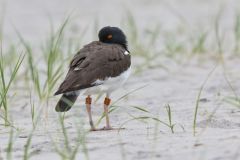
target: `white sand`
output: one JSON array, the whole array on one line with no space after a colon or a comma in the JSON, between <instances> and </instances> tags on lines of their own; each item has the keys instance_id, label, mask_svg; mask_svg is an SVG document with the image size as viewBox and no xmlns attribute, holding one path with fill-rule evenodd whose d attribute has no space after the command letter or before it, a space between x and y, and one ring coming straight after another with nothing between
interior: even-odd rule
<instances>
[{"instance_id":1,"label":"white sand","mask_svg":"<svg viewBox=\"0 0 240 160\"><path fill-rule=\"evenodd\" d=\"M224 76L223 68L220 64L210 77L202 92L197 121L197 135L193 136L193 123L194 109L197 95L202 84L211 70L216 66L216 62L209 60L204 60L204 64L193 59L183 66L170 61L160 60L170 71L159 68L145 70L140 74L132 75L125 87L113 94L113 101L132 90L148 84L146 87L130 95L119 103L121 107L110 115L112 126L117 127L130 118L128 113L138 117L147 114L127 106L143 106L157 117L167 123L167 115L164 105L169 103L172 109L173 123L177 124L174 129L174 134L165 126L149 120L145 123L134 121L127 123L120 132L114 131L92 132L87 135L86 140L90 160L102 159L106 160L133 159L194 160L240 160L240 109L227 103L222 99L234 95ZM156 21L161 23L166 30L170 30L179 23L179 19L169 9L163 1L120 1L80 1L75 0L67 1L59 1L55 0L49 1L10 0L6 2L5 36L8 43L17 42L15 33L12 24L21 32L26 39L37 45L46 35L49 27L49 23L47 14L51 15L54 24L60 24L67 13L74 9L78 17L74 20L75 26L81 28L90 25L94 25L94 17L99 17L100 26L119 24L124 14L125 7L132 11L141 27L147 24L152 25ZM231 0L219 1L215 0L207 1L196 1L184 0L180 2L176 0L169 2L177 12L181 14L188 22L190 26L198 24L208 24L217 12L222 3L226 6L223 18L223 25L227 33L231 30L233 10L239 5L238 1ZM50 136L56 140L58 145L63 145L63 138L59 129L58 117L53 108L58 98L54 98L49 100L49 116L47 125L41 120L34 134L30 151L34 152L32 159L36 160L49 159L60 159L54 149ZM20 135L14 140L13 155L14 160L22 159L25 144L32 127L29 101L27 97L22 96L14 98L18 100L11 103L11 116L16 126L21 129ZM85 123L84 127L89 128L84 105L84 97L80 97L78 102L66 116L66 125L71 143L75 144L77 135L75 123L78 119ZM240 62L238 58L234 59L227 58L226 63L227 76L236 93L240 94L239 72ZM7 129L0 126L0 160L5 158L9 134ZM93 107L93 116L96 121L103 110L100 100ZM85 159L81 146L76 159ZM91 29L85 41L92 39ZM21 96L22 90L17 90L16 94ZM103 120L100 126L105 125ZM136 64L135 57L132 62Z\"/></svg>"}]
</instances>

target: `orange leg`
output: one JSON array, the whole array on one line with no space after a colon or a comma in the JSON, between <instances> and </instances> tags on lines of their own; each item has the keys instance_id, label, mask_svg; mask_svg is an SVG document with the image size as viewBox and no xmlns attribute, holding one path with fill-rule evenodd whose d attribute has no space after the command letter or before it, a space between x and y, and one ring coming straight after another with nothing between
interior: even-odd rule
<instances>
[{"instance_id":1,"label":"orange leg","mask_svg":"<svg viewBox=\"0 0 240 160\"><path fill-rule=\"evenodd\" d=\"M89 119L89 122L91 127L91 131L95 131L96 129L93 123L91 111L91 105L92 99L89 94L88 97L86 99L86 107Z\"/></svg>"},{"instance_id":2,"label":"orange leg","mask_svg":"<svg viewBox=\"0 0 240 160\"><path fill-rule=\"evenodd\" d=\"M104 130L111 130L112 128L110 125L109 116L108 111L109 113L109 107L111 100L110 98L106 97L104 101L104 112L106 119L106 127L104 127Z\"/></svg>"}]
</instances>

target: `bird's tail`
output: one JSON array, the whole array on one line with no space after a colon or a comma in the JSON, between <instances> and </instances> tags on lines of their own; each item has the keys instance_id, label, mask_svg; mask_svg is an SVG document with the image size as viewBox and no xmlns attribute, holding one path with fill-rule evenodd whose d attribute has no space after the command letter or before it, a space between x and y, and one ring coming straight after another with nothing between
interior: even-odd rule
<instances>
[{"instance_id":1,"label":"bird's tail","mask_svg":"<svg viewBox=\"0 0 240 160\"><path fill-rule=\"evenodd\" d=\"M72 93L67 93L63 94L59 101L58 102L55 108L56 111L59 112L65 112L69 110L70 110L77 98L79 94L80 93L76 93L74 92Z\"/></svg>"}]
</instances>

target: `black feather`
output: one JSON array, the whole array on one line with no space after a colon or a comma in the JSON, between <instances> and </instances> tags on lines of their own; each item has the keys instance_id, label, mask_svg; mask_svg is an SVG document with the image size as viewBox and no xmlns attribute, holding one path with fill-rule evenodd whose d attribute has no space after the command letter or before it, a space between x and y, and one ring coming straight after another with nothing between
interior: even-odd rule
<instances>
[{"instance_id":1,"label":"black feather","mask_svg":"<svg viewBox=\"0 0 240 160\"><path fill-rule=\"evenodd\" d=\"M56 111L59 112L65 112L71 109L71 108L75 102L79 94L80 93L75 93L75 92L73 93L63 94L59 101L58 102L55 108Z\"/></svg>"}]
</instances>

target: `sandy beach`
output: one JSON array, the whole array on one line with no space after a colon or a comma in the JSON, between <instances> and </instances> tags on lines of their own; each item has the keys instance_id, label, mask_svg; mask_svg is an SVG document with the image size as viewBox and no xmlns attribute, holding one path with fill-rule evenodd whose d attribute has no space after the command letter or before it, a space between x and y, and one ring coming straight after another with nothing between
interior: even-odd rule
<instances>
[{"instance_id":1,"label":"sandy beach","mask_svg":"<svg viewBox=\"0 0 240 160\"><path fill-rule=\"evenodd\" d=\"M126 84L112 95L115 110L110 115L111 124L116 128L123 127L124 129L119 130L88 132L89 127L85 104L85 96L80 96L71 110L64 115L64 131L60 125L59 115L53 110L60 96L50 95L46 100L41 101L31 85L27 85L30 78L19 77L9 91L9 116L13 127L5 127L3 119L0 119L0 160L11 159L15 160L26 159L40 160L47 159L55 160L72 158L61 156L61 152L69 156L77 147L76 154L72 159L106 160L148 160L152 159L169 160L240 160L240 108L239 101L234 105L231 97L237 98L240 93L240 76L239 71L240 65L239 52L232 50L235 44L234 31L235 15L239 9L239 0L213 0L205 1L196 0L170 1L144 0L122 1L112 0L94 1L80 0L54 0L50 1L44 0L12 0L6 1L0 0L0 13L4 16L3 35L4 39L3 48L7 51L9 46L14 44L18 52L25 52L24 48L19 40L16 29L25 40L30 43L36 57L41 57L42 52L41 47L48 36L52 25L56 29L70 13L71 15L70 23L66 29L65 36L69 39L74 40L79 47L97 38L97 30L106 25L123 27L130 36L130 29L126 25L129 11L133 16L138 27L138 43L150 53L144 53L151 55L156 54L156 58L141 55L134 52L138 49L129 35L129 48L133 50L132 59L132 73ZM201 54L191 56L189 49L194 41L190 39L205 31L209 35L206 41ZM93 118L96 124L103 111L103 96L93 104ZM55 90L64 78L70 58L77 52L77 46L70 53L63 55L66 61L62 65L63 74L54 87ZM146 48L145 44L149 42L146 35L156 28L160 29L158 36L154 42L154 48ZM219 34L222 41L222 46L218 47L214 29L215 19L221 9L221 18L219 22L220 29ZM36 128L33 127L31 108L35 104L35 112ZM198 106L195 132L194 136L194 117L196 105ZM27 65L23 65L19 70L18 75L24 75ZM13 132L11 153L8 152L9 142L12 130ZM169 114L165 106L170 106L171 112L171 124L169 120ZM170 54L171 47L167 46L173 43L174 54ZM105 123L104 118L97 127L103 127ZM187 38L189 44L182 46L177 46L185 42ZM35 64L41 67L43 59ZM222 51L220 61L217 52ZM64 133L67 132L67 142ZM3 107L0 114L4 113ZM27 151L26 146L30 147Z\"/></svg>"}]
</instances>

